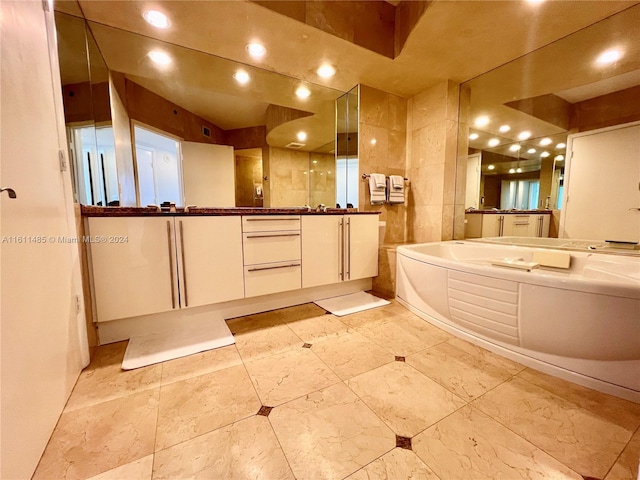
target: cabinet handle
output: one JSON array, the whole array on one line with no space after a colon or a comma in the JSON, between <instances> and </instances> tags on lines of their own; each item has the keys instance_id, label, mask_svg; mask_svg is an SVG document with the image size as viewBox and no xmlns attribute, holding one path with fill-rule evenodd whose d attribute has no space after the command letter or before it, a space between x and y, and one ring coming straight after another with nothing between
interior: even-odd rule
<instances>
[{"instance_id":1,"label":"cabinet handle","mask_svg":"<svg viewBox=\"0 0 640 480\"><path fill-rule=\"evenodd\" d=\"M504 216L500 216L499 221L499 231L498 235L499 237L503 236L504 228Z\"/></svg>"},{"instance_id":2,"label":"cabinet handle","mask_svg":"<svg viewBox=\"0 0 640 480\"><path fill-rule=\"evenodd\" d=\"M339 253L338 257L339 265L339 276L341 281L344 280L344 220L340 219L338 224L339 234Z\"/></svg>"},{"instance_id":3,"label":"cabinet handle","mask_svg":"<svg viewBox=\"0 0 640 480\"><path fill-rule=\"evenodd\" d=\"M299 218L295 217L287 218L246 218L245 220L249 222L254 221L299 221Z\"/></svg>"},{"instance_id":4,"label":"cabinet handle","mask_svg":"<svg viewBox=\"0 0 640 480\"><path fill-rule=\"evenodd\" d=\"M171 225L169 220L167 220L167 232L168 246L169 264L170 268L171 290L172 308L174 309L176 308L175 301L175 291L173 274L174 270L172 250L171 241Z\"/></svg>"},{"instance_id":5,"label":"cabinet handle","mask_svg":"<svg viewBox=\"0 0 640 480\"><path fill-rule=\"evenodd\" d=\"M529 224L529 222L514 222L514 225L521 225L528 226Z\"/></svg>"},{"instance_id":6,"label":"cabinet handle","mask_svg":"<svg viewBox=\"0 0 640 480\"><path fill-rule=\"evenodd\" d=\"M185 299L185 307L189 306L188 305L188 293L187 288L186 269L185 256L184 237L183 222L181 219L179 222L180 233L181 249L181 255L183 275L183 279Z\"/></svg>"},{"instance_id":7,"label":"cabinet handle","mask_svg":"<svg viewBox=\"0 0 640 480\"><path fill-rule=\"evenodd\" d=\"M543 216L539 216L538 219L538 237L542 237L543 235L543 226L544 218Z\"/></svg>"},{"instance_id":8,"label":"cabinet handle","mask_svg":"<svg viewBox=\"0 0 640 480\"><path fill-rule=\"evenodd\" d=\"M260 271L277 269L288 268L297 267L301 265L300 263L295 263L297 264L292 264L275 266L258 268L251 268L246 271L250 272L253 272Z\"/></svg>"},{"instance_id":9,"label":"cabinet handle","mask_svg":"<svg viewBox=\"0 0 640 480\"><path fill-rule=\"evenodd\" d=\"M350 228L350 218L348 218L347 221L347 270L346 274L347 276L347 280L350 280L350 269L351 255L350 251L351 249Z\"/></svg>"},{"instance_id":10,"label":"cabinet handle","mask_svg":"<svg viewBox=\"0 0 640 480\"><path fill-rule=\"evenodd\" d=\"M246 237L247 239L260 238L264 238L283 237L287 237L300 236L300 233L292 233L288 234L280 234L270 235L266 234L262 235L247 235Z\"/></svg>"}]
</instances>

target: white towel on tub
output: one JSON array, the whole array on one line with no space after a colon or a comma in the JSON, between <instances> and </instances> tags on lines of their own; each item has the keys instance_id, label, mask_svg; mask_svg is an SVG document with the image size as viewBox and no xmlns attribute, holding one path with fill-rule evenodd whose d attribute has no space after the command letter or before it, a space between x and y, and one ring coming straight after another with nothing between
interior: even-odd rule
<instances>
[{"instance_id":1,"label":"white towel on tub","mask_svg":"<svg viewBox=\"0 0 640 480\"><path fill-rule=\"evenodd\" d=\"M386 179L384 175L376 173L371 173L369 179L370 201L372 205L376 205L383 204L386 199Z\"/></svg>"},{"instance_id":2,"label":"white towel on tub","mask_svg":"<svg viewBox=\"0 0 640 480\"><path fill-rule=\"evenodd\" d=\"M388 202L391 204L405 204L405 188L404 177L397 175L391 175L389 178L390 185Z\"/></svg>"}]
</instances>

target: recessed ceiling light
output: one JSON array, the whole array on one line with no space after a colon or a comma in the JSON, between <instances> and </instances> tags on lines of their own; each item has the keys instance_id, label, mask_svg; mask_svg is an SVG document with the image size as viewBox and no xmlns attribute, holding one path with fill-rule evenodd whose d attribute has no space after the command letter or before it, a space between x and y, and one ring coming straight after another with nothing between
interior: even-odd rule
<instances>
[{"instance_id":1,"label":"recessed ceiling light","mask_svg":"<svg viewBox=\"0 0 640 480\"><path fill-rule=\"evenodd\" d=\"M492 164L487 166L488 170L494 170L495 168L496 167Z\"/></svg>"},{"instance_id":2,"label":"recessed ceiling light","mask_svg":"<svg viewBox=\"0 0 640 480\"><path fill-rule=\"evenodd\" d=\"M333 65L327 64L323 64L318 68L317 73L320 77L325 78L329 78L336 74L336 69Z\"/></svg>"},{"instance_id":3,"label":"recessed ceiling light","mask_svg":"<svg viewBox=\"0 0 640 480\"><path fill-rule=\"evenodd\" d=\"M510 131L510 126L508 125L503 125L499 127L499 131L502 133L506 133L506 132Z\"/></svg>"},{"instance_id":4,"label":"recessed ceiling light","mask_svg":"<svg viewBox=\"0 0 640 480\"><path fill-rule=\"evenodd\" d=\"M564 143L558 143L556 146L557 149L561 149L566 147L566 144Z\"/></svg>"},{"instance_id":5,"label":"recessed ceiling light","mask_svg":"<svg viewBox=\"0 0 640 480\"><path fill-rule=\"evenodd\" d=\"M522 171L522 169L521 168L517 168L516 171L516 173L521 173Z\"/></svg>"},{"instance_id":6,"label":"recessed ceiling light","mask_svg":"<svg viewBox=\"0 0 640 480\"><path fill-rule=\"evenodd\" d=\"M622 52L616 49L612 49L604 52L598 56L597 60L596 60L598 64L605 65L616 62L618 60L622 57Z\"/></svg>"},{"instance_id":7,"label":"recessed ceiling light","mask_svg":"<svg viewBox=\"0 0 640 480\"><path fill-rule=\"evenodd\" d=\"M561 161L565 159L566 158L562 155L557 155L554 159L557 161Z\"/></svg>"},{"instance_id":8,"label":"recessed ceiling light","mask_svg":"<svg viewBox=\"0 0 640 480\"><path fill-rule=\"evenodd\" d=\"M471 133L473 134L470 134L468 138L470 139L468 140L477 140L475 139L479 138L479 134L475 133Z\"/></svg>"},{"instance_id":9,"label":"recessed ceiling light","mask_svg":"<svg viewBox=\"0 0 640 480\"><path fill-rule=\"evenodd\" d=\"M532 148L531 148L527 150L527 153L532 154L536 152L536 149Z\"/></svg>"},{"instance_id":10,"label":"recessed ceiling light","mask_svg":"<svg viewBox=\"0 0 640 480\"><path fill-rule=\"evenodd\" d=\"M249 74L246 71L242 70L238 70L234 73L233 77L237 82L243 85L249 82L250 78Z\"/></svg>"},{"instance_id":11,"label":"recessed ceiling light","mask_svg":"<svg viewBox=\"0 0 640 480\"><path fill-rule=\"evenodd\" d=\"M372 145L376 145L377 141L378 140L374 138L373 139L372 138L370 142L371 144Z\"/></svg>"},{"instance_id":12,"label":"recessed ceiling light","mask_svg":"<svg viewBox=\"0 0 640 480\"><path fill-rule=\"evenodd\" d=\"M297 133L297 139L302 142L303 140L304 142L307 138L307 136L306 132L302 131L301 131Z\"/></svg>"},{"instance_id":13,"label":"recessed ceiling light","mask_svg":"<svg viewBox=\"0 0 640 480\"><path fill-rule=\"evenodd\" d=\"M163 29L169 27L169 21L167 16L163 13L159 11L155 10L148 10L143 13L143 17L147 23L155 27Z\"/></svg>"},{"instance_id":14,"label":"recessed ceiling light","mask_svg":"<svg viewBox=\"0 0 640 480\"><path fill-rule=\"evenodd\" d=\"M525 140L531 137L531 132L529 131L523 131L518 135L518 139L521 140Z\"/></svg>"},{"instance_id":15,"label":"recessed ceiling light","mask_svg":"<svg viewBox=\"0 0 640 480\"><path fill-rule=\"evenodd\" d=\"M476 118L474 123L476 127L481 128L487 125L488 125L489 121L490 121L488 116L484 115Z\"/></svg>"},{"instance_id":16,"label":"recessed ceiling light","mask_svg":"<svg viewBox=\"0 0 640 480\"><path fill-rule=\"evenodd\" d=\"M515 152L520 150L521 148L521 146L517 144L514 144L509 147L509 149L510 151Z\"/></svg>"},{"instance_id":17,"label":"recessed ceiling light","mask_svg":"<svg viewBox=\"0 0 640 480\"><path fill-rule=\"evenodd\" d=\"M512 174L515 173L515 169L511 168L512 169L509 169L508 173Z\"/></svg>"},{"instance_id":18,"label":"recessed ceiling light","mask_svg":"<svg viewBox=\"0 0 640 480\"><path fill-rule=\"evenodd\" d=\"M527 3L535 5L537 5L542 3L546 0L527 0Z\"/></svg>"},{"instance_id":19,"label":"recessed ceiling light","mask_svg":"<svg viewBox=\"0 0 640 480\"><path fill-rule=\"evenodd\" d=\"M304 86L300 86L296 91L296 96L302 99L304 99L308 98L311 94L310 90Z\"/></svg>"},{"instance_id":20,"label":"recessed ceiling light","mask_svg":"<svg viewBox=\"0 0 640 480\"><path fill-rule=\"evenodd\" d=\"M540 140L539 145L544 146L550 145L552 142L553 141L549 138L544 138Z\"/></svg>"},{"instance_id":21,"label":"recessed ceiling light","mask_svg":"<svg viewBox=\"0 0 640 480\"><path fill-rule=\"evenodd\" d=\"M148 53L149 58L156 64L164 66L169 65L172 61L171 57L166 53L162 51L158 50L154 50Z\"/></svg>"},{"instance_id":22,"label":"recessed ceiling light","mask_svg":"<svg viewBox=\"0 0 640 480\"><path fill-rule=\"evenodd\" d=\"M246 49L249 54L253 57L259 58L264 56L266 53L266 49L262 44L256 43L250 43L246 45Z\"/></svg>"},{"instance_id":23,"label":"recessed ceiling light","mask_svg":"<svg viewBox=\"0 0 640 480\"><path fill-rule=\"evenodd\" d=\"M488 146L490 147L494 147L500 144L500 140L496 138L493 138L488 141Z\"/></svg>"},{"instance_id":24,"label":"recessed ceiling light","mask_svg":"<svg viewBox=\"0 0 640 480\"><path fill-rule=\"evenodd\" d=\"M312 162L313 164L317 164L319 162L317 160L313 160Z\"/></svg>"},{"instance_id":25,"label":"recessed ceiling light","mask_svg":"<svg viewBox=\"0 0 640 480\"><path fill-rule=\"evenodd\" d=\"M549 157L550 153L546 151L543 151L540 156L543 158Z\"/></svg>"}]
</instances>

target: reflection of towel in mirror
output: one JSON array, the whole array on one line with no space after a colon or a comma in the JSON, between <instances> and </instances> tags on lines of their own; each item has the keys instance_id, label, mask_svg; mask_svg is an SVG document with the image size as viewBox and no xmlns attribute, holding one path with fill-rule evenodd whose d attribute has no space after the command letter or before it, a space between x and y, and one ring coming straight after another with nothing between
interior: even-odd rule
<instances>
[{"instance_id":1,"label":"reflection of towel in mirror","mask_svg":"<svg viewBox=\"0 0 640 480\"><path fill-rule=\"evenodd\" d=\"M386 198L386 180L384 174L371 173L369 179L370 200L372 205L383 204Z\"/></svg>"},{"instance_id":2,"label":"reflection of towel in mirror","mask_svg":"<svg viewBox=\"0 0 640 480\"><path fill-rule=\"evenodd\" d=\"M404 187L405 189L404 177L396 175L391 175L389 178L390 185L388 202L391 204L404 204L405 202Z\"/></svg>"}]
</instances>

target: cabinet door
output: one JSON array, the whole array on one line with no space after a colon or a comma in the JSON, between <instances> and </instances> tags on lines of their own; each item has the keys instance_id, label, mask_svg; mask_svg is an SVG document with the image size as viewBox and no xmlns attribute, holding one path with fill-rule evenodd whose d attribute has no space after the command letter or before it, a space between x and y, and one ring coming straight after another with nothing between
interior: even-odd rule
<instances>
[{"instance_id":1,"label":"cabinet door","mask_svg":"<svg viewBox=\"0 0 640 480\"><path fill-rule=\"evenodd\" d=\"M529 228L529 237L549 237L550 215L548 214L540 214L538 215L531 215L530 223Z\"/></svg>"},{"instance_id":2,"label":"cabinet door","mask_svg":"<svg viewBox=\"0 0 640 480\"><path fill-rule=\"evenodd\" d=\"M379 223L377 215L364 215L345 215L345 280L353 280L363 278L374 277L378 275L378 225Z\"/></svg>"},{"instance_id":3,"label":"cabinet door","mask_svg":"<svg viewBox=\"0 0 640 480\"><path fill-rule=\"evenodd\" d=\"M183 307L193 307L244 298L241 216L207 217L176 217L177 238L179 243L179 253L181 288L181 303Z\"/></svg>"},{"instance_id":4,"label":"cabinet door","mask_svg":"<svg viewBox=\"0 0 640 480\"><path fill-rule=\"evenodd\" d=\"M482 214L482 232L481 237L495 237L502 236L501 232L502 230L502 224L504 217L503 215L491 214Z\"/></svg>"},{"instance_id":5,"label":"cabinet door","mask_svg":"<svg viewBox=\"0 0 640 480\"><path fill-rule=\"evenodd\" d=\"M304 215L302 219L302 288L304 288L335 283L342 281L342 249L343 223L344 219L342 215Z\"/></svg>"},{"instance_id":6,"label":"cabinet door","mask_svg":"<svg viewBox=\"0 0 640 480\"><path fill-rule=\"evenodd\" d=\"M510 214L504 216L505 220L504 219L503 236L511 236L526 237L530 235L530 230L531 220L530 215L524 215Z\"/></svg>"},{"instance_id":7,"label":"cabinet door","mask_svg":"<svg viewBox=\"0 0 640 480\"><path fill-rule=\"evenodd\" d=\"M178 308L177 297L175 289L176 283L174 252L173 218L147 217L130 217L108 218L88 218L89 232L93 240L100 239L90 244L90 249L97 321L105 321L161 312Z\"/></svg>"}]
</instances>

